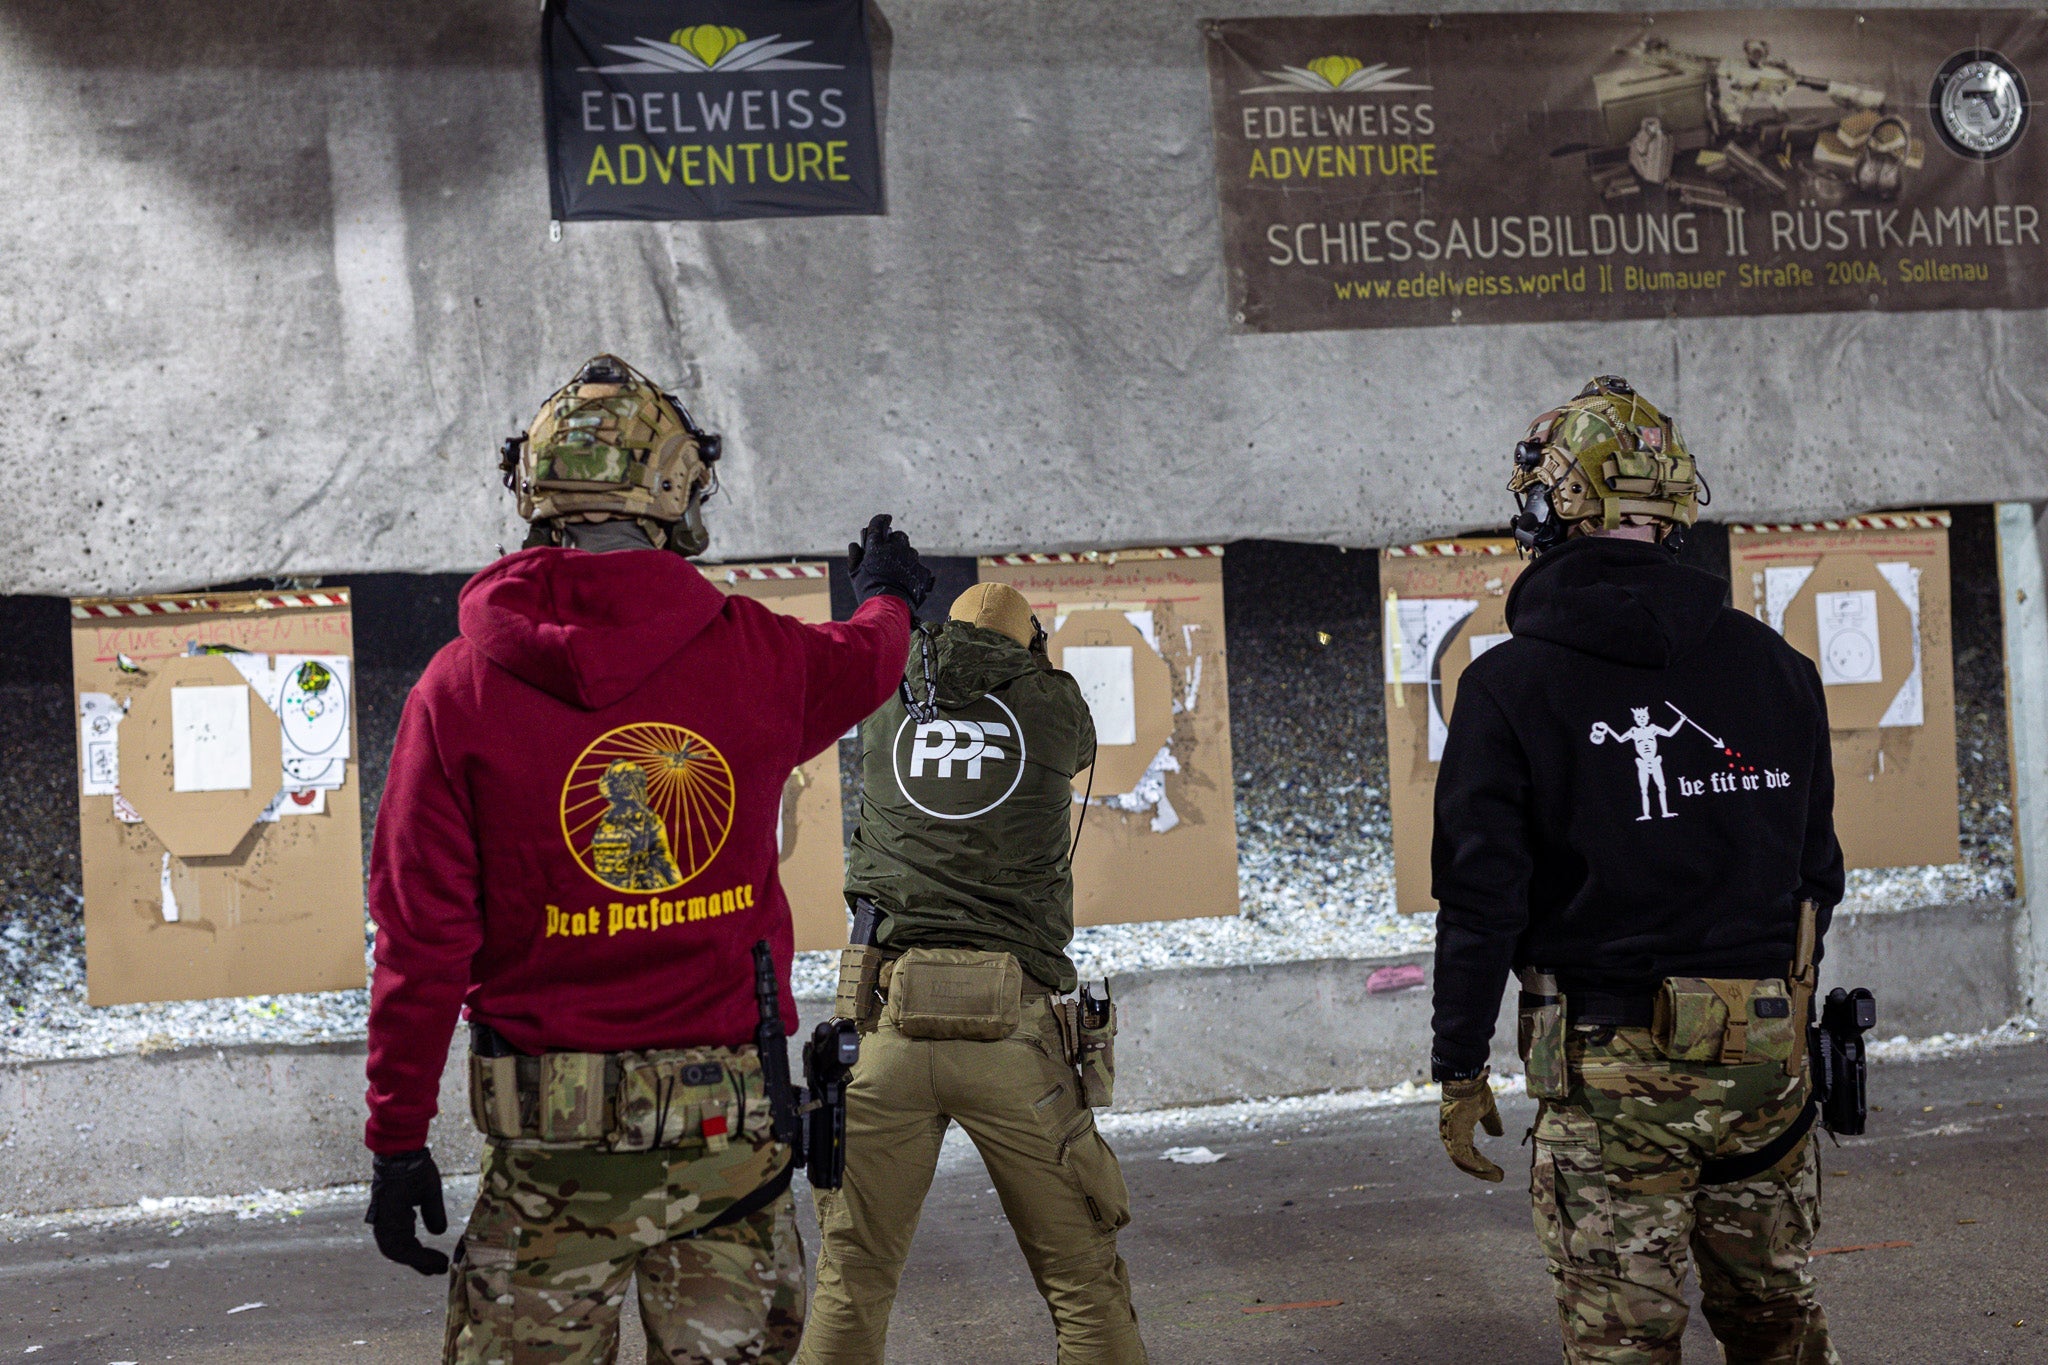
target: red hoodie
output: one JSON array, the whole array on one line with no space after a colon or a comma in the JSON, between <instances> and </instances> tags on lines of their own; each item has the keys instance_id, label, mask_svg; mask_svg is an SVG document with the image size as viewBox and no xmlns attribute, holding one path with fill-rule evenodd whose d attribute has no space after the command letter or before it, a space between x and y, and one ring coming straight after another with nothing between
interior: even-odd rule
<instances>
[{"instance_id":1,"label":"red hoodie","mask_svg":"<svg viewBox=\"0 0 2048 1365\"><path fill-rule=\"evenodd\" d=\"M461 636L438 654L407 698L374 835L368 908L378 927L368 1033L368 1147L387 1155L424 1147L459 1006L525 1053L746 1045L755 1033L752 944L766 937L778 962L785 1028L797 1026L788 984L793 924L777 874L776 826L786 777L880 705L900 679L908 646L909 609L891 595L870 600L845 624L807 625L715 588L693 566L667 551L585 552L543 547L504 557L469 581L460 598Z\"/></svg>"}]
</instances>

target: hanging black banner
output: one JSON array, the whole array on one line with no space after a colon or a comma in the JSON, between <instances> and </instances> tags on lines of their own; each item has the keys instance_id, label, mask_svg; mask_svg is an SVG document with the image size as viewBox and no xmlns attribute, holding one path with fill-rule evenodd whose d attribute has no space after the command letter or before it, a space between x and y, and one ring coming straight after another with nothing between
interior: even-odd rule
<instances>
[{"instance_id":1,"label":"hanging black banner","mask_svg":"<svg viewBox=\"0 0 2048 1365\"><path fill-rule=\"evenodd\" d=\"M543 59L552 213L557 220L696 220L881 213L881 176L864 0L548 0L543 29Z\"/></svg>"}]
</instances>

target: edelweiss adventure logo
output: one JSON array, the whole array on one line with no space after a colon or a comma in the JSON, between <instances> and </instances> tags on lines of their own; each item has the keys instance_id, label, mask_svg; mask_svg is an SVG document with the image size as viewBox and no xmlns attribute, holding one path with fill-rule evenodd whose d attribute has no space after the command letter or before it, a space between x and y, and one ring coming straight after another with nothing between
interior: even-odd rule
<instances>
[{"instance_id":1,"label":"edelweiss adventure logo","mask_svg":"<svg viewBox=\"0 0 2048 1365\"><path fill-rule=\"evenodd\" d=\"M899 727L893 743L894 774L900 791L919 810L940 819L955 820L974 818L1000 806L1016 789L1024 772L1025 742L1018 719L1000 699L988 695L960 710L921 724L908 716Z\"/></svg>"},{"instance_id":2,"label":"edelweiss adventure logo","mask_svg":"<svg viewBox=\"0 0 2048 1365\"><path fill-rule=\"evenodd\" d=\"M656 5L615 0L550 0L544 47L549 92L551 169L557 218L732 218L881 210L866 16L860 0L794 0Z\"/></svg>"},{"instance_id":3,"label":"edelweiss adventure logo","mask_svg":"<svg viewBox=\"0 0 2048 1365\"><path fill-rule=\"evenodd\" d=\"M788 59L786 55L814 45L808 40L782 42L778 33L750 40L742 30L728 25L700 24L675 29L665 41L641 38L628 45L606 44L612 51L638 59L627 63L585 69L610 74L650 74L673 73L700 75L718 72L844 69L841 64Z\"/></svg>"},{"instance_id":4,"label":"edelweiss adventure logo","mask_svg":"<svg viewBox=\"0 0 2048 1365\"><path fill-rule=\"evenodd\" d=\"M585 871L610 889L625 892L672 891L700 874L723 846L734 819L735 791L732 771L721 753L700 735L677 725L641 723L618 727L589 744L569 770L561 795L561 825L571 851Z\"/></svg>"},{"instance_id":5,"label":"edelweiss adventure logo","mask_svg":"<svg viewBox=\"0 0 2048 1365\"><path fill-rule=\"evenodd\" d=\"M1242 89L1241 94L1306 92L1316 94L1354 94L1370 92L1417 92L1431 90L1431 85L1399 81L1412 69L1383 63L1368 65L1356 57L1340 55L1314 57L1299 67L1290 65L1260 73L1275 83Z\"/></svg>"},{"instance_id":6,"label":"edelweiss adventure logo","mask_svg":"<svg viewBox=\"0 0 2048 1365\"><path fill-rule=\"evenodd\" d=\"M1340 53L1311 57L1301 64L1252 68L1269 82L1240 87L1236 95L1249 98L1241 107L1239 130L1249 152L1243 171L1245 182L1296 185L1325 181L1374 181L1436 177L1435 114L1430 103L1409 98L1432 91L1432 85L1408 78L1414 69Z\"/></svg>"}]
</instances>

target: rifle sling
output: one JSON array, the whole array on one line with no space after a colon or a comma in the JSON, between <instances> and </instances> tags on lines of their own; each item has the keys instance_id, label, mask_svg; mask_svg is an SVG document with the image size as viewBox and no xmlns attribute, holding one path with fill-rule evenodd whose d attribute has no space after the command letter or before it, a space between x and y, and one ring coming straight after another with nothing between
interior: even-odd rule
<instances>
[{"instance_id":1,"label":"rifle sling","mask_svg":"<svg viewBox=\"0 0 2048 1365\"><path fill-rule=\"evenodd\" d=\"M796 1163L793 1157L776 1174L754 1190L738 1199L703 1226L678 1236L675 1240L688 1240L697 1238L711 1231L746 1219L775 1201L790 1187Z\"/></svg>"},{"instance_id":2,"label":"rifle sling","mask_svg":"<svg viewBox=\"0 0 2048 1365\"><path fill-rule=\"evenodd\" d=\"M1818 1101L1810 1096L1807 1104L1783 1133L1756 1151L1705 1160L1700 1167L1700 1184L1705 1185L1726 1185L1748 1180L1774 1167L1796 1148L1809 1132L1819 1112Z\"/></svg>"}]
</instances>

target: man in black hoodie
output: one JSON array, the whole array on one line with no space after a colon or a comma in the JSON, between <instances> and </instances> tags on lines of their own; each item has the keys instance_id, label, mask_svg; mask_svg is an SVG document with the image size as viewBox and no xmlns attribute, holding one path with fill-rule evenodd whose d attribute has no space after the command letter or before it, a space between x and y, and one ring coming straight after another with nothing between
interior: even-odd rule
<instances>
[{"instance_id":1,"label":"man in black hoodie","mask_svg":"<svg viewBox=\"0 0 2048 1365\"><path fill-rule=\"evenodd\" d=\"M1671 422L1617 377L1600 377L1566 406L1540 416L1516 451L1517 538L1537 555L1508 598L1511 640L1475 659L1462 677L1437 782L1432 872L1439 910L1432 1073L1443 1086L1442 1138L1459 1168L1488 1181L1504 1174L1473 1147L1474 1124L1500 1135L1486 1059L1508 972L1522 973L1520 1045L1538 1110L1531 1182L1536 1224L1555 1280L1567 1361L1677 1364L1687 1311L1681 1287L1689 1251L1699 1264L1706 1317L1732 1362L1835 1362L1806 1264L1818 1218L1818 1173L1803 1042L1818 940L1843 889L1825 701L1816 668L1765 625L1725 606L1722 581L1676 563L1674 549L1698 509L1698 475Z\"/></svg>"}]
</instances>

